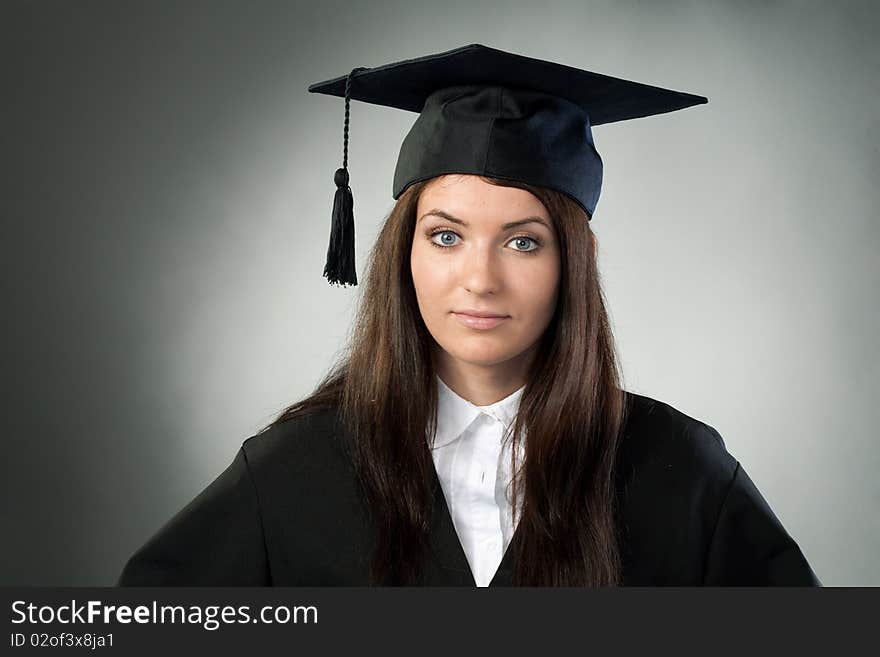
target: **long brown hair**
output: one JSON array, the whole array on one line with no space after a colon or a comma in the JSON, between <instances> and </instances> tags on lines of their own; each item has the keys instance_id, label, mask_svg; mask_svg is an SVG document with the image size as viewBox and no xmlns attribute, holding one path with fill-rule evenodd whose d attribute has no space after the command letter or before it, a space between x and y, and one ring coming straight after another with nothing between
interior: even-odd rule
<instances>
[{"instance_id":1,"label":"long brown hair","mask_svg":"<svg viewBox=\"0 0 880 657\"><path fill-rule=\"evenodd\" d=\"M560 246L561 276L556 312L538 345L513 428L514 454L524 435L525 457L515 479L514 496L522 495L522 510L514 542L514 584L536 586L613 586L620 583L621 571L615 486L615 461L627 408L594 251L594 238L585 211L564 193L508 180L483 178L492 184L522 188L534 194L545 206L554 223ZM319 409L335 408L353 440L350 449L360 488L376 529L377 542L371 560L371 581L376 584L397 585L418 583L427 546L432 509L432 458L424 436L434 434L437 418L437 391L431 337L419 313L410 267L418 198L427 180L408 187L390 212L371 252L361 300L347 350L309 397L286 408L267 428Z\"/></svg>"}]
</instances>

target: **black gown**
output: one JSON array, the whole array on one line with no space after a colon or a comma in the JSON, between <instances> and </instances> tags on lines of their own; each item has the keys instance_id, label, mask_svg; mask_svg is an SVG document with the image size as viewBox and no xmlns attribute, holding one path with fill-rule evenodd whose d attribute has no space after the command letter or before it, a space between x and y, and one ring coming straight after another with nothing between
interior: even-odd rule
<instances>
[{"instance_id":1,"label":"black gown","mask_svg":"<svg viewBox=\"0 0 880 657\"><path fill-rule=\"evenodd\" d=\"M342 446L343 434L335 412L326 411L280 424L245 441L228 468L129 558L118 580L118 586L367 586L373 531L358 494L353 470ZM631 406L620 447L617 493L623 520L621 546L624 586L766 585L783 586L822 586L794 540L783 527L739 462L728 452L718 431L662 402L627 391ZM430 537L431 552L424 565L427 586L476 586L435 472L433 476L435 512ZM512 550L508 548L490 586L512 586Z\"/></svg>"}]
</instances>

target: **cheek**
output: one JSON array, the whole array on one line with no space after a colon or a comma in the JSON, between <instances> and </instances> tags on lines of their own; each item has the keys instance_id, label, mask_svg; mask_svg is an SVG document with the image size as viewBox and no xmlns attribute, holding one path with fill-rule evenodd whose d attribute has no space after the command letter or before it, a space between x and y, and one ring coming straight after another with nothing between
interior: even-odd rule
<instances>
[{"instance_id":1,"label":"cheek","mask_svg":"<svg viewBox=\"0 0 880 657\"><path fill-rule=\"evenodd\" d=\"M549 261L530 269L517 276L513 280L513 287L518 304L524 309L528 309L528 314L536 321L542 321L544 315L552 314L556 304L560 274L558 262Z\"/></svg>"},{"instance_id":2,"label":"cheek","mask_svg":"<svg viewBox=\"0 0 880 657\"><path fill-rule=\"evenodd\" d=\"M425 246L418 245L413 247L411 254L411 272L416 293L423 312L428 311L434 306L433 302L442 292L444 285L440 271L432 260L429 253L425 253Z\"/></svg>"}]
</instances>

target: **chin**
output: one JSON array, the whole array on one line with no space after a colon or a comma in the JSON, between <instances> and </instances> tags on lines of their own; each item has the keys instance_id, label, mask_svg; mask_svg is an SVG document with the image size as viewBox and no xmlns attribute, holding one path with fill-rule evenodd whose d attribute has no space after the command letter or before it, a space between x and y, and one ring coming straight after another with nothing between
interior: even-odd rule
<instances>
[{"instance_id":1,"label":"chin","mask_svg":"<svg viewBox=\"0 0 880 657\"><path fill-rule=\"evenodd\" d=\"M446 350L449 355L455 360L472 365L479 366L493 366L505 362L516 354L494 350L478 349L469 350L465 349L461 349L460 343L454 350Z\"/></svg>"}]
</instances>

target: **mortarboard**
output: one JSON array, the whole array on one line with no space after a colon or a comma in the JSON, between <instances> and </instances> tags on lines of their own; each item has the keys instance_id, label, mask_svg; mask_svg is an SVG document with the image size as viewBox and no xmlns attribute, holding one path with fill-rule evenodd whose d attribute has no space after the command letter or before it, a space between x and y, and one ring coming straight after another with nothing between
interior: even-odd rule
<instances>
[{"instance_id":1,"label":"mortarboard","mask_svg":"<svg viewBox=\"0 0 880 657\"><path fill-rule=\"evenodd\" d=\"M625 80L474 44L444 52L372 68L357 67L347 75L310 85L308 91L345 98L343 165L334 175L337 190L334 199L330 242L324 274L330 283L357 285L354 258L353 202L347 164L350 99L420 113L401 146L393 180L393 199L397 199L411 184L447 173L468 173L523 182L561 191L573 199L592 217L600 193L602 178L602 161L593 142L591 126L665 113L708 102L704 97Z\"/></svg>"}]
</instances>

